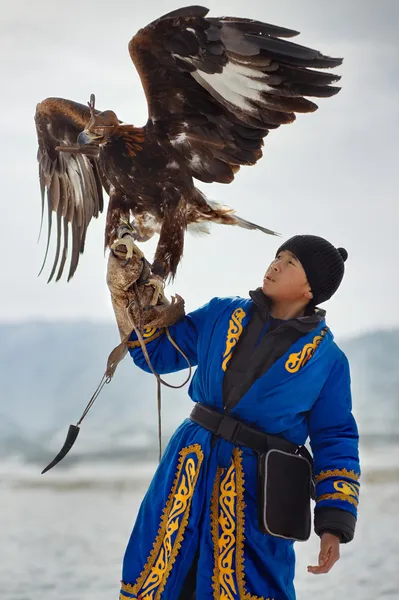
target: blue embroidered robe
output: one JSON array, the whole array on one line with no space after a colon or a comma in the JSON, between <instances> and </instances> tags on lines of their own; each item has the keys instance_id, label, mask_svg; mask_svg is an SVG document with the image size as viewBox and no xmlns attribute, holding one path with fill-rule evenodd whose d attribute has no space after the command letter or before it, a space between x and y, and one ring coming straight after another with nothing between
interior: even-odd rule
<instances>
[{"instance_id":1,"label":"blue embroidered robe","mask_svg":"<svg viewBox=\"0 0 399 600\"><path fill-rule=\"evenodd\" d=\"M173 435L141 505L126 551L123 566L121 599L161 600L177 600L184 581L198 548L199 552L196 587L198 600L294 600L295 555L292 541L267 535L259 531L257 512L257 465L255 452L220 439L212 446L211 433L187 418ZM315 462L316 484L315 516L321 507L330 507L333 514L349 513L356 517L359 486L358 432L351 410L350 378L347 358L333 341L333 336L323 319L316 329L304 335L253 384L231 412L232 416L271 434L278 434L297 444L304 444L309 436ZM215 298L206 305L188 315L169 330L170 334L197 369L190 384L189 395L194 402L200 402L222 412L222 386L224 373L238 339L248 322L253 300L240 298ZM145 335L148 352L155 370L161 375L187 368L186 361L170 342L162 330L147 330ZM136 364L144 370L149 370L137 341L132 337L130 352Z\"/></svg>"}]
</instances>

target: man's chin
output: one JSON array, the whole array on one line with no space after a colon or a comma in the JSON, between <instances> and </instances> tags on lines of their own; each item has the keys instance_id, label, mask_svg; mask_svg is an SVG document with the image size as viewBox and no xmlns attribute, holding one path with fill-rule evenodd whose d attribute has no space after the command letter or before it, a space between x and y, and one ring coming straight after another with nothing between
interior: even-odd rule
<instances>
[{"instance_id":1,"label":"man's chin","mask_svg":"<svg viewBox=\"0 0 399 600\"><path fill-rule=\"evenodd\" d=\"M263 294L269 297L271 297L270 294L270 286L264 283L262 287L262 290Z\"/></svg>"}]
</instances>

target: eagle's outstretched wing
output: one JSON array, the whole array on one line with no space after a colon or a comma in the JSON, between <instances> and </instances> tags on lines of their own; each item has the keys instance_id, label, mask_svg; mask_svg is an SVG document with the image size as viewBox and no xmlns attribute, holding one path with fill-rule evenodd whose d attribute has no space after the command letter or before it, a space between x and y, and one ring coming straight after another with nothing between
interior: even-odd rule
<instances>
[{"instance_id":1,"label":"eagle's outstretched wing","mask_svg":"<svg viewBox=\"0 0 399 600\"><path fill-rule=\"evenodd\" d=\"M72 234L72 249L68 280L73 276L79 261L79 253L83 252L87 227L92 217L96 217L103 209L102 178L99 172L95 156L57 151L56 146L77 146L77 137L84 129L90 119L90 107L68 100L57 98L48 98L37 105L35 119L39 146L38 151L39 171L42 199L42 222L43 218L46 190L47 190L48 220L48 230L47 247L42 269L46 261L52 229L52 213L56 213L57 238L54 262L48 281L52 279L58 266L56 280L60 279L66 262L70 227ZM61 254L61 243L63 247Z\"/></svg>"},{"instance_id":2,"label":"eagle's outstretched wing","mask_svg":"<svg viewBox=\"0 0 399 600\"><path fill-rule=\"evenodd\" d=\"M202 181L229 183L240 166L254 164L262 155L263 139L270 130L295 119L295 113L312 112L318 108L304 96L330 97L341 89L330 85L341 78L337 75L317 70L338 66L343 60L328 57L315 50L298 45L284 39L295 36L298 32L252 20L229 17L207 18L208 9L198 6L192 6L169 13L139 31L130 41L129 52L141 78L149 108L148 126L168 137L173 145L185 158L194 177Z\"/></svg>"}]
</instances>

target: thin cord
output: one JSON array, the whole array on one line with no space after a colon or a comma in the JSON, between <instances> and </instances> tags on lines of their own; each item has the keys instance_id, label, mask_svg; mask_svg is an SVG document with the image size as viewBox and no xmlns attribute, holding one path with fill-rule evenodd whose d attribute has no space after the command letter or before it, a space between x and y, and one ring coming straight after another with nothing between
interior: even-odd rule
<instances>
[{"instance_id":1,"label":"thin cord","mask_svg":"<svg viewBox=\"0 0 399 600\"><path fill-rule=\"evenodd\" d=\"M157 399L158 427L159 461L161 460L162 452L162 417L161 410L162 406L161 399L161 385L174 389L180 389L185 386L191 377L192 369L189 359L172 337L168 327L165 327L165 332L168 339L175 348L184 358L188 364L189 372L187 377L184 382L179 385L173 385L164 380L155 370L149 357L145 342L140 331L140 327L137 327L129 311L130 303L126 308L129 319L137 336L144 356L148 366L155 377L157 381ZM109 358L107 369L82 414L76 426L80 426L83 420L86 416L105 385L111 381L117 366L121 359L125 356L125 352L111 363ZM140 325L142 322L142 307L138 295L137 290L135 290L135 294L138 301L140 316ZM131 334L123 340L122 344L126 346Z\"/></svg>"}]
</instances>

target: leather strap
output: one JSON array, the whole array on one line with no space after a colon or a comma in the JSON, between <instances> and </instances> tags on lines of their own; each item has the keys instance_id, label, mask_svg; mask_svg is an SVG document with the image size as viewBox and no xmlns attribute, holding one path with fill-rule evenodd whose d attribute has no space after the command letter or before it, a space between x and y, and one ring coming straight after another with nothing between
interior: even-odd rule
<instances>
[{"instance_id":1,"label":"leather strap","mask_svg":"<svg viewBox=\"0 0 399 600\"><path fill-rule=\"evenodd\" d=\"M245 446L257 452L264 453L271 449L278 449L287 452L294 453L299 450L299 446L279 436L270 435L246 425L240 421L228 415L220 413L202 404L197 402L194 407L190 415L190 419L194 422L200 425L217 436L234 444Z\"/></svg>"}]
</instances>

